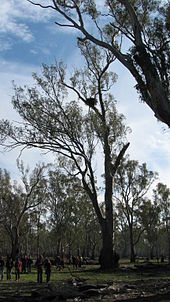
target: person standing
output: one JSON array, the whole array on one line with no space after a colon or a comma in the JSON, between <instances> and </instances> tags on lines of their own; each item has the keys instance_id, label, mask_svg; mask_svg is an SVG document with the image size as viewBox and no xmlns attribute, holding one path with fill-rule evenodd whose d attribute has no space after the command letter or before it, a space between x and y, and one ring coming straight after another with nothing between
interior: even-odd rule
<instances>
[{"instance_id":1,"label":"person standing","mask_svg":"<svg viewBox=\"0 0 170 302\"><path fill-rule=\"evenodd\" d=\"M8 255L7 254L6 266L7 280L11 280L11 272L13 264L12 258Z\"/></svg>"},{"instance_id":2,"label":"person standing","mask_svg":"<svg viewBox=\"0 0 170 302\"><path fill-rule=\"evenodd\" d=\"M18 256L17 254L15 261L15 271L16 281L19 281L20 277L21 268L22 264L20 258L19 254Z\"/></svg>"},{"instance_id":3,"label":"person standing","mask_svg":"<svg viewBox=\"0 0 170 302\"><path fill-rule=\"evenodd\" d=\"M27 261L27 269L28 273L31 273L31 268L33 261L30 255L29 254Z\"/></svg>"},{"instance_id":4,"label":"person standing","mask_svg":"<svg viewBox=\"0 0 170 302\"><path fill-rule=\"evenodd\" d=\"M43 264L44 260L43 262L43 256L42 255L38 255L40 256L38 257L36 262L37 272L37 281L38 283L42 283L43 268Z\"/></svg>"},{"instance_id":5,"label":"person standing","mask_svg":"<svg viewBox=\"0 0 170 302\"><path fill-rule=\"evenodd\" d=\"M5 264L4 260L2 256L0 256L0 265L1 277L1 281L3 281L4 277L4 268Z\"/></svg>"},{"instance_id":6,"label":"person standing","mask_svg":"<svg viewBox=\"0 0 170 302\"><path fill-rule=\"evenodd\" d=\"M44 265L46 277L46 282L48 283L50 281L51 273L51 262L49 258L46 258L44 262Z\"/></svg>"},{"instance_id":7,"label":"person standing","mask_svg":"<svg viewBox=\"0 0 170 302\"><path fill-rule=\"evenodd\" d=\"M21 271L22 269L22 273L26 273L26 269L27 259L26 255L23 255L21 258L22 267Z\"/></svg>"}]
</instances>

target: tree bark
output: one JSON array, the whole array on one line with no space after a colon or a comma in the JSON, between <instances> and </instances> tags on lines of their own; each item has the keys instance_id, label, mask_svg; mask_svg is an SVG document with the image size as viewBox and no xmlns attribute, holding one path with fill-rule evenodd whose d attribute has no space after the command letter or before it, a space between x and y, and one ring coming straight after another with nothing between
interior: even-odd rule
<instances>
[{"instance_id":1,"label":"tree bark","mask_svg":"<svg viewBox=\"0 0 170 302\"><path fill-rule=\"evenodd\" d=\"M102 248L100 254L99 261L101 268L102 269L104 270L109 269L113 269L114 267L113 249L113 230L105 221L102 226Z\"/></svg>"},{"instance_id":2,"label":"tree bark","mask_svg":"<svg viewBox=\"0 0 170 302\"><path fill-rule=\"evenodd\" d=\"M141 46L137 48L138 54L134 56L134 58L136 62L140 67L145 77L145 85L141 84L140 78L131 72L132 74L135 78L138 84L138 90L140 91L144 101L146 102L153 111L154 112L156 117L161 121L165 123L170 127L170 103L167 96L166 95L161 82L157 71L153 63L149 54L144 47L145 46Z\"/></svg>"},{"instance_id":3,"label":"tree bark","mask_svg":"<svg viewBox=\"0 0 170 302\"><path fill-rule=\"evenodd\" d=\"M133 263L135 262L135 255L134 246L133 231L132 226L130 226L130 262Z\"/></svg>"},{"instance_id":4,"label":"tree bark","mask_svg":"<svg viewBox=\"0 0 170 302\"><path fill-rule=\"evenodd\" d=\"M18 230L16 227L13 231L12 245L11 256L12 259L15 260L16 256L19 252L19 239Z\"/></svg>"}]
</instances>

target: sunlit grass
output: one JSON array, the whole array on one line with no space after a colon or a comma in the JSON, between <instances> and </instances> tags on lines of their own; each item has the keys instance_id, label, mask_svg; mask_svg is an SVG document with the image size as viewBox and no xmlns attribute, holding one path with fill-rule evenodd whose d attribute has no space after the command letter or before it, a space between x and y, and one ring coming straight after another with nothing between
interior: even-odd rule
<instances>
[{"instance_id":1,"label":"sunlit grass","mask_svg":"<svg viewBox=\"0 0 170 302\"><path fill-rule=\"evenodd\" d=\"M99 265L84 265L80 268L76 269L69 265L66 265L63 271L61 272L54 267L52 267L51 282L58 283L65 282L71 279L81 279L88 282L93 283L97 283L120 282L126 282L144 279L155 278L155 279L160 278L158 279L170 278L169 271L157 270L147 272L141 272L134 269L134 264L130 264L128 260L123 260L125 261L121 261L119 269L114 271L107 271L103 272L100 270ZM21 274L19 282L30 283L37 283L37 272L35 268L33 268L31 273ZM11 281L6 281L6 273L4 276L4 281L1 282L5 283L15 282L15 275L13 271ZM44 271L43 274L43 283L47 282L46 281L46 276Z\"/></svg>"}]
</instances>

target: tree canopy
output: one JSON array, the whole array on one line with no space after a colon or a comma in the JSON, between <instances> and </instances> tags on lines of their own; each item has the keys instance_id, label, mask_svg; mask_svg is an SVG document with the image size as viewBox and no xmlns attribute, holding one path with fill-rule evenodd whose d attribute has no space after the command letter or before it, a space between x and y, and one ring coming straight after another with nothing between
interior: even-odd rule
<instances>
[{"instance_id":1,"label":"tree canopy","mask_svg":"<svg viewBox=\"0 0 170 302\"><path fill-rule=\"evenodd\" d=\"M139 218L137 213L143 203L143 199L152 184L156 178L157 174L152 171L149 171L145 163L141 165L135 160L131 160L127 157L122 159L121 164L118 168L117 172L115 176L115 188L116 198L118 202L117 205L118 210L123 214L125 219L127 222L129 229L130 244L131 254L131 262L135 262L135 246L139 240L145 228L140 227L138 231L137 229ZM134 228L136 232L137 231L134 235Z\"/></svg>"},{"instance_id":2,"label":"tree canopy","mask_svg":"<svg viewBox=\"0 0 170 302\"><path fill-rule=\"evenodd\" d=\"M136 88L139 93L141 98L153 111L157 119L170 126L170 112L169 89L169 35L170 23L169 12L170 10L168 1L152 0L107 0L103 3L96 1L54 0L49 1L49 5L45 5L40 1L36 1L26 0L29 2L40 7L53 10L56 14L56 25L62 27L67 27L77 29L81 34L78 38L79 41L90 41L99 46L110 51L121 64L129 71L136 81Z\"/></svg>"},{"instance_id":3,"label":"tree canopy","mask_svg":"<svg viewBox=\"0 0 170 302\"><path fill-rule=\"evenodd\" d=\"M14 107L23 119L23 124L19 125L2 120L0 124L1 142L8 149L17 147L28 148L34 147L53 152L55 155L60 156L60 161L70 174L81 177L82 184L92 203L95 211L102 231L103 247L102 264L103 268L110 268L114 266L113 250L113 207L112 203L113 179L121 160L129 145L126 138L126 134L128 130L124 122L124 116L117 112L116 105L110 90L115 81L115 74L109 70L110 65L113 60L113 55L109 52L92 45L88 42L82 43L80 42L79 46L85 58L86 64L85 68L78 70L74 70L69 79L66 73L66 68L61 62L55 65L49 67L44 64L41 76L34 73L35 87L20 87L14 86L15 94L12 101ZM102 173L104 180L102 198L104 199L105 209L104 215L101 211L99 196L99 184L98 180ZM101 158L100 165L97 165L98 158L95 159L96 153L99 154L99 149Z\"/></svg>"},{"instance_id":4,"label":"tree canopy","mask_svg":"<svg viewBox=\"0 0 170 302\"><path fill-rule=\"evenodd\" d=\"M29 169L24 169L23 162L18 162L18 167L20 171L21 175L22 185L17 183L16 180L13 185L9 174L5 169L4 171L0 169L0 214L1 216L0 223L6 231L11 241L12 250L11 253L12 258L15 259L16 254L19 249L21 233L24 232L25 223L28 219L28 214L44 201L46 193L45 182L43 175L44 171L44 165L35 167L33 171L29 174Z\"/></svg>"}]
</instances>

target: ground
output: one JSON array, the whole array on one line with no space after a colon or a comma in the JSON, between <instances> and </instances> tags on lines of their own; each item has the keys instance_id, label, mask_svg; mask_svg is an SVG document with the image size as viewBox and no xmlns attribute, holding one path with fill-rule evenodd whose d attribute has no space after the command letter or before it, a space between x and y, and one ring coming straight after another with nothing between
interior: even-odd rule
<instances>
[{"instance_id":1,"label":"ground","mask_svg":"<svg viewBox=\"0 0 170 302\"><path fill-rule=\"evenodd\" d=\"M2 281L0 284L0 302L13 302L17 301L24 302L43 302L47 301L56 302L60 301L75 302L83 301L86 302L98 301L117 302L123 301L128 302L156 302L160 301L164 302L170 301L170 267L167 265L153 265L148 264L146 265L138 265L130 268L128 267L122 267L114 272L102 272L98 269L90 268L82 268L76 271L69 269L69 275L66 270L62 273L57 272L53 273L53 278L48 284L44 282L41 284L36 283L36 274L34 277L34 281L27 280L21 277L19 282L13 281ZM60 278L55 280L55 273Z\"/></svg>"}]
</instances>

